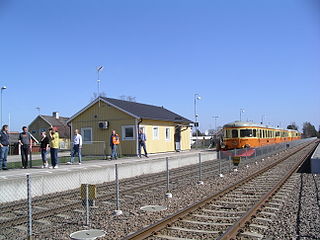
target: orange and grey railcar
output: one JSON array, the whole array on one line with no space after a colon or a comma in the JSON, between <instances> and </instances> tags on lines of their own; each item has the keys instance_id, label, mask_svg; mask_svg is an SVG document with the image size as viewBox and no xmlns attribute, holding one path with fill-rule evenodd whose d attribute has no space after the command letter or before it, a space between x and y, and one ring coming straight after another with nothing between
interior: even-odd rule
<instances>
[{"instance_id":1,"label":"orange and grey railcar","mask_svg":"<svg viewBox=\"0 0 320 240\"><path fill-rule=\"evenodd\" d=\"M252 148L264 146L266 145L292 141L297 140L301 138L301 134L296 130L276 128L265 125L252 123L253 122L246 122L234 121L236 122L229 123L223 126L223 149L227 150L231 149L242 148Z\"/></svg>"}]
</instances>

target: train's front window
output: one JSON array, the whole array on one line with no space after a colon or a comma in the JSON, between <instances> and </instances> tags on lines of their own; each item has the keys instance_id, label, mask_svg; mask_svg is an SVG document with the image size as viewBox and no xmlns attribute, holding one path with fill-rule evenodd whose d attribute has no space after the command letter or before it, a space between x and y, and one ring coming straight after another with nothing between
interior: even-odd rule
<instances>
[{"instance_id":1,"label":"train's front window","mask_svg":"<svg viewBox=\"0 0 320 240\"><path fill-rule=\"evenodd\" d=\"M253 134L252 129L241 129L240 132L240 137L253 137Z\"/></svg>"},{"instance_id":2,"label":"train's front window","mask_svg":"<svg viewBox=\"0 0 320 240\"><path fill-rule=\"evenodd\" d=\"M232 130L232 138L238 138L238 130Z\"/></svg>"}]
</instances>

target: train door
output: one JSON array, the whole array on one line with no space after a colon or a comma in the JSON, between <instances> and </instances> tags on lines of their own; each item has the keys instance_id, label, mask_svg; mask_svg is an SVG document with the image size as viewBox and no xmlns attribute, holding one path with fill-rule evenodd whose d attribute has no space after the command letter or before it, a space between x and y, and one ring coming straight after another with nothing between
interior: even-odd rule
<instances>
[{"instance_id":1,"label":"train door","mask_svg":"<svg viewBox=\"0 0 320 240\"><path fill-rule=\"evenodd\" d=\"M181 148L181 128L180 126L176 126L175 129L174 139L175 145L175 150L178 152L180 152Z\"/></svg>"}]
</instances>

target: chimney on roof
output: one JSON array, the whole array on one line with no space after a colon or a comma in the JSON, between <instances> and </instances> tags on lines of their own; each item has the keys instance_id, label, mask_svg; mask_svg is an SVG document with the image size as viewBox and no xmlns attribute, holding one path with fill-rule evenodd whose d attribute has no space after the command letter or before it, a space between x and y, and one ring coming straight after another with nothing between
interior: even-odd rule
<instances>
[{"instance_id":1,"label":"chimney on roof","mask_svg":"<svg viewBox=\"0 0 320 240\"><path fill-rule=\"evenodd\" d=\"M52 114L54 118L59 119L59 112L53 112L53 114Z\"/></svg>"}]
</instances>

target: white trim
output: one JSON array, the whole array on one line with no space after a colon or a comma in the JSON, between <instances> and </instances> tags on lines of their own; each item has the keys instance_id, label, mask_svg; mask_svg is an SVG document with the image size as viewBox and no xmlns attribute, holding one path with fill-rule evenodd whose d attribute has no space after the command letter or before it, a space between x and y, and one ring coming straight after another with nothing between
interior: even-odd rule
<instances>
[{"instance_id":1,"label":"white trim","mask_svg":"<svg viewBox=\"0 0 320 240\"><path fill-rule=\"evenodd\" d=\"M164 136L165 134L165 140L167 141L171 141L171 128L169 127L165 127ZM169 136L167 139L167 133L166 135L167 128L169 130L168 135Z\"/></svg>"},{"instance_id":2,"label":"white trim","mask_svg":"<svg viewBox=\"0 0 320 240\"><path fill-rule=\"evenodd\" d=\"M80 130L83 140L83 144L92 144L93 138L93 134L92 127L83 127L85 128L81 128ZM85 141L84 136L84 130L90 130L91 134L90 139L91 137L91 141Z\"/></svg>"},{"instance_id":3,"label":"white trim","mask_svg":"<svg viewBox=\"0 0 320 240\"><path fill-rule=\"evenodd\" d=\"M153 140L159 140L160 131L159 130L159 126L152 126L152 134ZM155 136L154 131L156 128L157 130L157 136Z\"/></svg>"},{"instance_id":4,"label":"white trim","mask_svg":"<svg viewBox=\"0 0 320 240\"><path fill-rule=\"evenodd\" d=\"M136 140L136 136L135 129L136 129L135 125L123 125L125 126L121 126L121 130L122 134L121 134L123 142L124 141ZM133 137L126 137L125 134L125 129L128 128L132 128L133 132Z\"/></svg>"}]
</instances>

